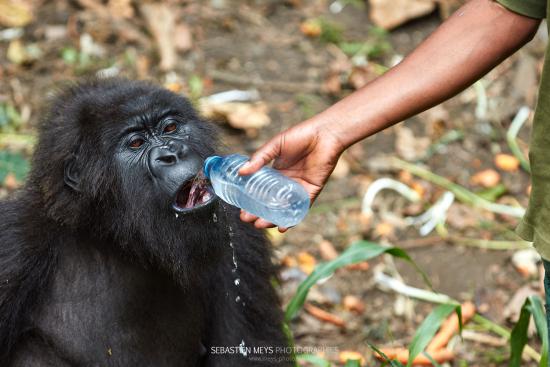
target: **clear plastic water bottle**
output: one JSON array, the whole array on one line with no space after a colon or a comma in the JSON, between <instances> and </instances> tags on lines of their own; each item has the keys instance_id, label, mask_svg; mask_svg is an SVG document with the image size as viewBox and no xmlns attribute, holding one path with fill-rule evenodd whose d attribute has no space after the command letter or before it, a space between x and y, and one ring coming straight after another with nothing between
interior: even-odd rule
<instances>
[{"instance_id":1,"label":"clear plastic water bottle","mask_svg":"<svg viewBox=\"0 0 550 367\"><path fill-rule=\"evenodd\" d=\"M212 156L205 160L203 170L205 175L211 182L214 191L220 198L229 203L279 226L284 227L294 226L304 219L309 209L310 201L308 194L302 185L271 168L265 166L252 175L241 176L237 173L244 163L248 161L248 157L237 154L233 154L224 157Z\"/></svg>"}]
</instances>

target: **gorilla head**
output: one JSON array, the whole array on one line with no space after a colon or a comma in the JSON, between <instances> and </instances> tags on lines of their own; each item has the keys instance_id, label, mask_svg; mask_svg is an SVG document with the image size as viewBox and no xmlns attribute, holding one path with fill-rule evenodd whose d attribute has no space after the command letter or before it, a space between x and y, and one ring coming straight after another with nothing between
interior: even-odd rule
<instances>
[{"instance_id":1,"label":"gorilla head","mask_svg":"<svg viewBox=\"0 0 550 367\"><path fill-rule=\"evenodd\" d=\"M132 82L120 79L108 79L83 83L64 92L54 105L47 124L42 126L33 170L30 177L31 186L40 188L40 196L50 217L77 231L85 230L105 238L112 238L125 249L145 262L151 262L174 271L191 264L191 260L213 255L212 232L208 236L208 247L202 240L216 228L205 224L213 224L213 216L218 208L217 197L199 176L204 158L213 154L217 143L213 126L199 119L188 100L168 91L144 82Z\"/></svg>"}]
</instances>

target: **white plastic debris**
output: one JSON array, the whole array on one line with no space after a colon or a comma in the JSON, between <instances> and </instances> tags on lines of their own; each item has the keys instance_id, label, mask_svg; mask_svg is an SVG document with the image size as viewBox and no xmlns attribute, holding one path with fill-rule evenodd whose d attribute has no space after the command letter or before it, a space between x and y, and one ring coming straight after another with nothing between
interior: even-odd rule
<instances>
[{"instance_id":1,"label":"white plastic debris","mask_svg":"<svg viewBox=\"0 0 550 367\"><path fill-rule=\"evenodd\" d=\"M207 97L202 98L201 101L210 104L218 104L232 102L242 102L255 101L260 99L260 95L258 91L253 89L251 90L240 90L234 89L214 94Z\"/></svg>"},{"instance_id":2,"label":"white plastic debris","mask_svg":"<svg viewBox=\"0 0 550 367\"><path fill-rule=\"evenodd\" d=\"M440 197L436 203L425 212L418 216L405 218L409 225L422 225L419 230L419 233L423 236L428 235L439 224L444 224L446 220L448 211L455 199L455 195L451 192L447 191Z\"/></svg>"},{"instance_id":3,"label":"white plastic debris","mask_svg":"<svg viewBox=\"0 0 550 367\"><path fill-rule=\"evenodd\" d=\"M393 190L397 192L409 200L413 202L417 202L421 199L417 192L412 189L408 186L400 182L390 178L382 178L373 182L369 187L363 198L362 205L362 213L365 215L372 215L372 205L375 198L377 194L381 191L385 189L389 189Z\"/></svg>"}]
</instances>

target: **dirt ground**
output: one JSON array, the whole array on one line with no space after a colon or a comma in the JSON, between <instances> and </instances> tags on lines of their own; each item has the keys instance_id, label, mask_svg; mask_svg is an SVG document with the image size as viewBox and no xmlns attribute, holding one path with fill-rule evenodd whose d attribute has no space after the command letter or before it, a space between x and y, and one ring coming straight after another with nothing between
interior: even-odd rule
<instances>
[{"instance_id":1,"label":"dirt ground","mask_svg":"<svg viewBox=\"0 0 550 367\"><path fill-rule=\"evenodd\" d=\"M386 34L374 26L369 17L370 8L361 1L341 1L345 6L339 14L328 11L332 1L224 0L162 2L172 10L176 36L184 40L176 51L176 60L166 69L152 22L158 25L166 19L152 17L138 1L118 1L127 7L109 11L108 2L60 0L28 1L34 17L17 38L4 33L9 27L0 24L0 149L29 157L31 143L1 140L2 134L32 135L50 95L67 83L101 72L154 81L176 91L201 97L232 89L257 89L271 122L258 128L253 120L242 130L234 124L220 123L227 152L251 153L275 133L309 117L352 92L357 85L350 76L354 72L369 79L404 56L442 22L438 11L410 21ZM540 292L539 266L535 272L520 272L511 260L516 250L490 250L474 246L466 239L518 241L512 231L518 219L478 209L456 200L447 215L447 236L435 231L423 238L416 227L405 225L403 217L419 214L436 202L445 189L380 162L382 157L395 156L424 165L428 170L478 193L484 189L471 178L485 169L496 170L503 191L497 198L499 203L527 206L529 177L522 168L505 170L494 161L499 153L511 154L506 141L506 131L521 106L534 107L541 62L547 38L543 29L530 44L483 78L481 89L469 88L450 101L360 143L346 152L328 185L303 223L283 235L271 230L276 260L281 266L281 295L286 305L313 264L328 259L327 246L341 252L359 238L404 248L427 274L435 290L461 301L473 301L481 314L500 325L510 327L518 308L513 295ZM347 350L362 353L368 366L377 366L368 342L377 346L407 346L419 324L434 306L430 303L404 298L394 292L381 289L373 277L377 270L400 277L409 285L427 288L412 266L383 256L364 266L343 269L311 291L308 302L342 319L345 326L335 326L304 311L290 324L298 346L332 348L326 356L338 362L338 353ZM451 366L505 366L509 351L500 337L472 324L468 338L453 340L456 357ZM384 191L374 201L374 216L361 215L361 200L371 182L389 176L412 186L421 195L421 204L412 204L392 191ZM380 49L357 61L342 51L342 44L368 42ZM3 175L0 196L10 195L23 181L19 176ZM426 158L418 158L451 130L460 135ZM330 34L308 35L301 25L312 19L323 21L322 29ZM531 126L529 120L519 133L520 147L526 149ZM485 109L479 106L482 91L488 99ZM534 336L529 343L538 350L538 342ZM19 115L10 120L9 107ZM535 362L526 360L524 366L536 366ZM352 299L360 308L349 306Z\"/></svg>"}]
</instances>

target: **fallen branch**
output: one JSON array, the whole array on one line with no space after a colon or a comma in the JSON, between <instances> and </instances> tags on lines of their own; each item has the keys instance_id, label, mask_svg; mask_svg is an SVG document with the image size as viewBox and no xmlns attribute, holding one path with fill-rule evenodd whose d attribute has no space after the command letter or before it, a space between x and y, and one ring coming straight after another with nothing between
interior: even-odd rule
<instances>
[{"instance_id":1,"label":"fallen branch","mask_svg":"<svg viewBox=\"0 0 550 367\"><path fill-rule=\"evenodd\" d=\"M260 78L251 78L246 76L234 74L218 70L209 70L207 74L215 80L233 84L248 86L253 86L259 89L269 89L292 93L317 93L322 90L322 85L317 83L307 82L291 82L276 80L264 80Z\"/></svg>"},{"instance_id":2,"label":"fallen branch","mask_svg":"<svg viewBox=\"0 0 550 367\"><path fill-rule=\"evenodd\" d=\"M380 348L380 351L386 355L389 359L398 361L404 365L406 365L408 361L409 355L409 351L405 348ZM441 349L434 352L428 352L434 361L438 363L443 363L451 361L455 356L453 352L447 349ZM412 365L433 366L432 361L426 356L421 354L414 358ZM376 358L385 362L385 358L377 353L375 353Z\"/></svg>"},{"instance_id":3,"label":"fallen branch","mask_svg":"<svg viewBox=\"0 0 550 367\"><path fill-rule=\"evenodd\" d=\"M485 334L473 331L474 330L463 330L461 335L464 340L467 340L482 344L486 344L495 347L501 347L506 346L507 342L504 338L500 337L500 338Z\"/></svg>"},{"instance_id":4,"label":"fallen branch","mask_svg":"<svg viewBox=\"0 0 550 367\"><path fill-rule=\"evenodd\" d=\"M305 310L314 317L321 321L329 323L337 326L341 328L345 328L345 321L341 318L326 311L307 302L304 306Z\"/></svg>"},{"instance_id":5,"label":"fallen branch","mask_svg":"<svg viewBox=\"0 0 550 367\"><path fill-rule=\"evenodd\" d=\"M433 354L447 345L449 341L453 336L459 332L459 324L458 317L456 313L454 313L447 319L438 332L431 341L428 345L426 349L428 353ZM468 321L472 319L476 312L476 309L474 304L470 302L467 302L461 305L462 315L462 325L465 325Z\"/></svg>"},{"instance_id":6,"label":"fallen branch","mask_svg":"<svg viewBox=\"0 0 550 367\"><path fill-rule=\"evenodd\" d=\"M474 247L491 250L519 250L532 248L531 243L526 241L516 241L494 240L487 240L470 238L466 238L455 236L451 236L447 238L450 242L455 242L461 245Z\"/></svg>"}]
</instances>

